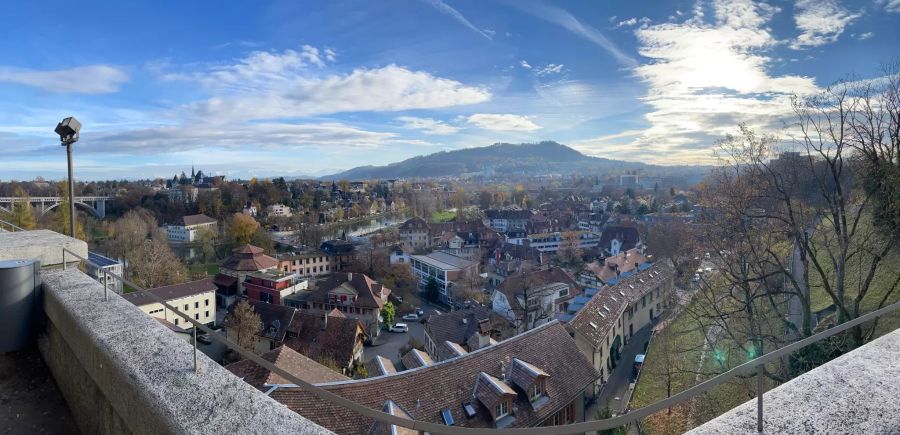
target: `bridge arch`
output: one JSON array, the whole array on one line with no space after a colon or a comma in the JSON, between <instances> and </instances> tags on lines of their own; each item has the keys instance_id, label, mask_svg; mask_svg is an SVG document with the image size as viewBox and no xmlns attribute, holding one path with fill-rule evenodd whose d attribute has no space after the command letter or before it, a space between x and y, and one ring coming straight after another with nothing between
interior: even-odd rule
<instances>
[{"instance_id":1,"label":"bridge arch","mask_svg":"<svg viewBox=\"0 0 900 435\"><path fill-rule=\"evenodd\" d=\"M75 201L75 205L91 213L95 217L102 220L104 218L99 213L97 209L90 205L84 202L79 201ZM58 202L54 204L45 208L41 213L41 217L45 216L48 213L62 204L62 202Z\"/></svg>"}]
</instances>

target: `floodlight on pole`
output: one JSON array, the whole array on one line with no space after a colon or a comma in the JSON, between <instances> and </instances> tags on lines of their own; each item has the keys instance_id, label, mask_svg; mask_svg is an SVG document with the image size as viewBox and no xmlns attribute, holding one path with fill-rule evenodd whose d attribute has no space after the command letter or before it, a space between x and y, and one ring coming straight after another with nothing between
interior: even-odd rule
<instances>
[{"instance_id":1,"label":"floodlight on pole","mask_svg":"<svg viewBox=\"0 0 900 435\"><path fill-rule=\"evenodd\" d=\"M67 152L68 172L68 192L70 220L70 236L76 238L76 222L74 196L74 186L72 156L72 146L79 138L79 132L81 128L81 123L73 117L66 117L57 126L55 131L60 137L61 145L66 147Z\"/></svg>"}]
</instances>

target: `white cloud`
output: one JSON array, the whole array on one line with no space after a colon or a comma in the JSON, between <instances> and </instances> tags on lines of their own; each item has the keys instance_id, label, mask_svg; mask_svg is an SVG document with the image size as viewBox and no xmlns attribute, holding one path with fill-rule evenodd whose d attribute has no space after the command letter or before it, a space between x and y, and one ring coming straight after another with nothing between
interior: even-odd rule
<instances>
[{"instance_id":1,"label":"white cloud","mask_svg":"<svg viewBox=\"0 0 900 435\"><path fill-rule=\"evenodd\" d=\"M395 117L396 120L403 123L403 128L418 130L421 130L429 134L436 135L447 135L455 133L459 131L459 128L448 124L443 121L430 118L424 118L408 116Z\"/></svg>"},{"instance_id":2,"label":"white cloud","mask_svg":"<svg viewBox=\"0 0 900 435\"><path fill-rule=\"evenodd\" d=\"M480 113L471 115L467 118L467 122L475 125L483 129L498 131L533 131L542 128L525 116L510 114L484 114Z\"/></svg>"},{"instance_id":3,"label":"white cloud","mask_svg":"<svg viewBox=\"0 0 900 435\"><path fill-rule=\"evenodd\" d=\"M432 109L479 103L490 100L492 94L485 88L465 85L455 80L438 77L426 72L414 71L394 64L374 69L360 68L348 73L323 74L320 68L309 68L324 63L322 55L317 49L310 47L301 51L286 50L282 52L255 52L233 65L218 66L202 72L169 74L164 78L199 82L213 95L208 100L192 103L181 108L180 115L198 117L208 121L229 122L236 120L250 120L292 118L346 112L373 111L396 111L414 109ZM326 61L330 53L326 50L323 55Z\"/></svg>"},{"instance_id":4,"label":"white cloud","mask_svg":"<svg viewBox=\"0 0 900 435\"><path fill-rule=\"evenodd\" d=\"M424 1L440 12L448 15L452 17L469 29L490 40L492 40L492 36L476 27L458 11L441 0L422 0Z\"/></svg>"},{"instance_id":5,"label":"white cloud","mask_svg":"<svg viewBox=\"0 0 900 435\"><path fill-rule=\"evenodd\" d=\"M644 157L659 162L708 162L712 159L711 150L715 142L742 121L758 129L776 130L790 113L790 96L795 93L802 95L814 92L818 89L812 78L792 75L772 76L769 72L770 57L765 55L777 42L768 29L769 22L778 9L763 3L720 0L712 3L716 18L710 23L703 22L703 17L697 14L682 23L663 23L634 31L639 41L639 52L651 61L634 69L635 74L648 88L644 101L651 109L645 116L648 126L638 138L626 144L620 144L619 151L641 149ZM603 150L614 153L616 147Z\"/></svg>"},{"instance_id":6,"label":"white cloud","mask_svg":"<svg viewBox=\"0 0 900 435\"><path fill-rule=\"evenodd\" d=\"M535 70L535 74L538 76L542 76L554 74L557 74L563 71L564 65L562 64L555 64L551 63L543 67Z\"/></svg>"},{"instance_id":7,"label":"white cloud","mask_svg":"<svg viewBox=\"0 0 900 435\"><path fill-rule=\"evenodd\" d=\"M854 36L859 40L865 40L869 39L874 36L874 32L865 32Z\"/></svg>"},{"instance_id":8,"label":"white cloud","mask_svg":"<svg viewBox=\"0 0 900 435\"><path fill-rule=\"evenodd\" d=\"M886 11L896 13L900 13L900 0L878 0L878 3L882 5Z\"/></svg>"},{"instance_id":9,"label":"white cloud","mask_svg":"<svg viewBox=\"0 0 900 435\"><path fill-rule=\"evenodd\" d=\"M0 82L4 82L40 88L46 91L57 93L73 93L96 94L117 92L121 84L128 82L128 75L120 69L106 65L92 65L62 70L42 71L30 69L0 66Z\"/></svg>"},{"instance_id":10,"label":"white cloud","mask_svg":"<svg viewBox=\"0 0 900 435\"><path fill-rule=\"evenodd\" d=\"M621 21L617 24L616 24L615 28L628 27L629 27L633 26L637 24L637 19L633 17L626 20Z\"/></svg>"},{"instance_id":11,"label":"white cloud","mask_svg":"<svg viewBox=\"0 0 900 435\"><path fill-rule=\"evenodd\" d=\"M520 63L521 66L526 69L532 69L532 66L525 60L521 60Z\"/></svg>"},{"instance_id":12,"label":"white cloud","mask_svg":"<svg viewBox=\"0 0 900 435\"><path fill-rule=\"evenodd\" d=\"M560 7L537 3L527 2L516 2L510 4L529 14L560 26L573 33L591 42L607 51L621 64L628 67L632 67L637 65L637 61L623 52L611 41L597 29L583 23L570 13Z\"/></svg>"},{"instance_id":13,"label":"white cloud","mask_svg":"<svg viewBox=\"0 0 900 435\"><path fill-rule=\"evenodd\" d=\"M843 32L846 27L855 20L861 17L863 13L852 13L842 6L835 0L798 0L795 5L794 20L801 33L789 46L793 49L803 49L809 47L816 47L835 42Z\"/></svg>"}]
</instances>

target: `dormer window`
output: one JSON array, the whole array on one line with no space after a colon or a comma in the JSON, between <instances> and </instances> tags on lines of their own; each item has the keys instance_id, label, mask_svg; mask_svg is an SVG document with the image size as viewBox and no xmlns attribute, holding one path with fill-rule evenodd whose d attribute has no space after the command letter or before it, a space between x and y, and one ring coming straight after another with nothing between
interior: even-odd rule
<instances>
[{"instance_id":1,"label":"dormer window","mask_svg":"<svg viewBox=\"0 0 900 435\"><path fill-rule=\"evenodd\" d=\"M498 420L508 415L509 413L510 405L509 400L502 400L498 402L495 408L495 420Z\"/></svg>"},{"instance_id":2,"label":"dormer window","mask_svg":"<svg viewBox=\"0 0 900 435\"><path fill-rule=\"evenodd\" d=\"M544 379L538 379L533 384L529 393L530 400L533 402L539 399L544 393Z\"/></svg>"}]
</instances>

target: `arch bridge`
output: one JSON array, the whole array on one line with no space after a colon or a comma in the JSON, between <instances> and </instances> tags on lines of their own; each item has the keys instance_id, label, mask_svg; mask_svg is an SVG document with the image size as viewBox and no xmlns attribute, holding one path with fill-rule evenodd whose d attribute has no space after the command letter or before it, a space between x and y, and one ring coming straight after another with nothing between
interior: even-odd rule
<instances>
[{"instance_id":1,"label":"arch bridge","mask_svg":"<svg viewBox=\"0 0 900 435\"><path fill-rule=\"evenodd\" d=\"M63 201L63 197L32 197L28 198L14 197L0 197L0 212L11 213L14 203L29 201L32 206L38 211L40 216L43 216L50 211L58 207ZM76 196L74 199L76 206L82 208L101 220L105 217L105 205L107 201L111 201L115 198L108 196Z\"/></svg>"}]
</instances>

